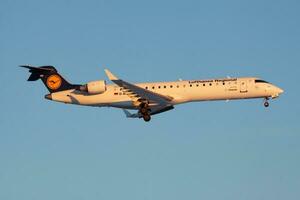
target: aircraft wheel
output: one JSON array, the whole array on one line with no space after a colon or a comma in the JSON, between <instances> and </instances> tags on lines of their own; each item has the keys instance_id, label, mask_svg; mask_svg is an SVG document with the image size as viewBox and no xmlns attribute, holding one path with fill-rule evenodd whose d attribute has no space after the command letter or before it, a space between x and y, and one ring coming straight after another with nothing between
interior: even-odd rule
<instances>
[{"instance_id":1,"label":"aircraft wheel","mask_svg":"<svg viewBox=\"0 0 300 200\"><path fill-rule=\"evenodd\" d=\"M264 104L265 107L269 107L269 102L266 101Z\"/></svg>"},{"instance_id":2,"label":"aircraft wheel","mask_svg":"<svg viewBox=\"0 0 300 200\"><path fill-rule=\"evenodd\" d=\"M148 113L148 108L146 107L142 107L140 110L140 111L143 115Z\"/></svg>"},{"instance_id":3,"label":"aircraft wheel","mask_svg":"<svg viewBox=\"0 0 300 200\"><path fill-rule=\"evenodd\" d=\"M151 120L151 116L148 114L144 115L143 114L143 118L145 122L149 122Z\"/></svg>"}]
</instances>

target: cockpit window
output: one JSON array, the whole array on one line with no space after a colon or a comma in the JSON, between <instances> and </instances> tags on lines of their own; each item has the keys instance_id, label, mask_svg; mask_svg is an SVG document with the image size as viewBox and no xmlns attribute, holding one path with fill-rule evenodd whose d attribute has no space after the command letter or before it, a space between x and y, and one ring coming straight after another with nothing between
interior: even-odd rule
<instances>
[{"instance_id":1,"label":"cockpit window","mask_svg":"<svg viewBox=\"0 0 300 200\"><path fill-rule=\"evenodd\" d=\"M261 80L255 80L255 83L269 83L267 81Z\"/></svg>"}]
</instances>

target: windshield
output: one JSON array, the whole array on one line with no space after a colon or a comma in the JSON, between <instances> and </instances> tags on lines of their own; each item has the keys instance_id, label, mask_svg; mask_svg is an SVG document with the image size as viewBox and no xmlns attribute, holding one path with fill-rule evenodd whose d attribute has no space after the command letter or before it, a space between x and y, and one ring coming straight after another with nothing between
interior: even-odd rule
<instances>
[{"instance_id":1,"label":"windshield","mask_svg":"<svg viewBox=\"0 0 300 200\"><path fill-rule=\"evenodd\" d=\"M255 83L269 83L267 81L261 80L255 80Z\"/></svg>"}]
</instances>

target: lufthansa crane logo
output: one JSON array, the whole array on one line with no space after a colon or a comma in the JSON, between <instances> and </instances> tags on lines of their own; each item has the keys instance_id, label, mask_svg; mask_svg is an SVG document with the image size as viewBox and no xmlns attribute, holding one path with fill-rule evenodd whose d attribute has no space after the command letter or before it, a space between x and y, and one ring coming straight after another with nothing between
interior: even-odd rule
<instances>
[{"instance_id":1,"label":"lufthansa crane logo","mask_svg":"<svg viewBox=\"0 0 300 200\"><path fill-rule=\"evenodd\" d=\"M61 77L58 75L54 74L54 75L49 76L47 79L46 83L49 88L53 90L54 90L58 89L61 85L62 81Z\"/></svg>"}]
</instances>

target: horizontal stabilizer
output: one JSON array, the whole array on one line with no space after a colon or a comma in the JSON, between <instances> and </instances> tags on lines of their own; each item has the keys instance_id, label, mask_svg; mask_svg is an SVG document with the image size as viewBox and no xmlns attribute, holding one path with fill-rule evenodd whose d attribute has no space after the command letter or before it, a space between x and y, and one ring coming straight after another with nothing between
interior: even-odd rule
<instances>
[{"instance_id":1,"label":"horizontal stabilizer","mask_svg":"<svg viewBox=\"0 0 300 200\"><path fill-rule=\"evenodd\" d=\"M28 65L20 65L20 67L27 68L31 74L28 79L28 81L34 81L38 80L41 76L41 75L48 74L57 73L56 69L52 66L47 66L35 67Z\"/></svg>"}]
</instances>

